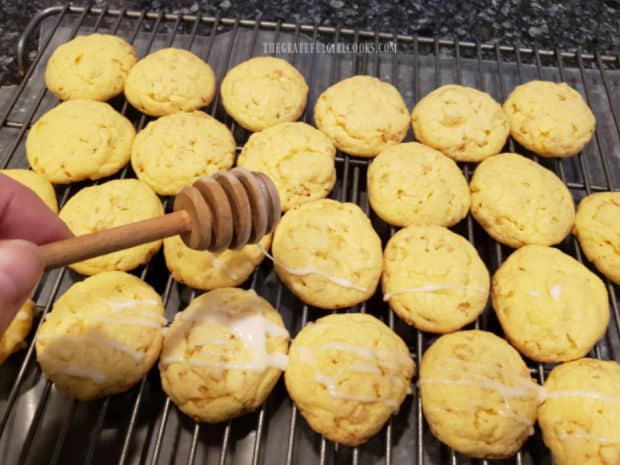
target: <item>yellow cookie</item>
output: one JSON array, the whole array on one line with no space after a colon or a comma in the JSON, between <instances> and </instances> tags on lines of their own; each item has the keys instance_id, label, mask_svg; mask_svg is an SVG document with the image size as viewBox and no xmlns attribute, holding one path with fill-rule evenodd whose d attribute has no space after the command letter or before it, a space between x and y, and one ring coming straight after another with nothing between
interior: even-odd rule
<instances>
[{"instance_id":1,"label":"yellow cookie","mask_svg":"<svg viewBox=\"0 0 620 465\"><path fill-rule=\"evenodd\" d=\"M58 213L58 205L55 191L51 183L44 177L31 170L23 169L6 169L4 170L0 170L0 174L3 174L9 177L27 187L35 193L54 213Z\"/></svg>"},{"instance_id":2,"label":"yellow cookie","mask_svg":"<svg viewBox=\"0 0 620 465\"><path fill-rule=\"evenodd\" d=\"M185 310L177 314L174 321L166 335L160 363L160 374L163 389L180 410L197 421L217 423L254 411L263 403L272 390L287 364L288 334L280 315L269 303L254 292L235 288L223 288L206 293L193 300Z\"/></svg>"},{"instance_id":3,"label":"yellow cookie","mask_svg":"<svg viewBox=\"0 0 620 465\"><path fill-rule=\"evenodd\" d=\"M64 184L90 179L95 180L112 175L126 165L129 160L131 147L135 136L135 130L131 122L106 103L87 100L71 100L62 103L46 113L35 123L28 134L26 142L26 152L29 163L33 170L53 183Z\"/></svg>"},{"instance_id":4,"label":"yellow cookie","mask_svg":"<svg viewBox=\"0 0 620 465\"><path fill-rule=\"evenodd\" d=\"M367 185L370 204L379 217L388 223L397 226L405 226L413 224L435 224L445 226L451 226L457 223L467 215L470 205L470 191L466 180L456 163L434 149L418 143L403 143L385 148L370 164L367 174Z\"/></svg>"},{"instance_id":5,"label":"yellow cookie","mask_svg":"<svg viewBox=\"0 0 620 465\"><path fill-rule=\"evenodd\" d=\"M606 276L615 283L620 285L620 192L604 192L592 194L584 198L579 205L575 219L574 232L587 258Z\"/></svg>"},{"instance_id":6,"label":"yellow cookie","mask_svg":"<svg viewBox=\"0 0 620 465\"><path fill-rule=\"evenodd\" d=\"M158 359L163 342L162 327L166 323L163 304L160 297L150 286L134 276L123 272L105 272L75 284L57 300L38 332L35 347L38 361L44 374L54 383L56 387L70 396L82 400L90 400L126 391L143 378Z\"/></svg>"},{"instance_id":7,"label":"yellow cookie","mask_svg":"<svg viewBox=\"0 0 620 465\"><path fill-rule=\"evenodd\" d=\"M53 52L48 62L45 75L46 86L57 97L62 100L79 99L86 99L104 101L122 93L127 75L132 66L136 63L136 53L132 46L121 38L113 35L95 33L79 36L60 46Z\"/></svg>"},{"instance_id":8,"label":"yellow cookie","mask_svg":"<svg viewBox=\"0 0 620 465\"><path fill-rule=\"evenodd\" d=\"M218 171L228 169L233 165L236 143L228 128L214 118L200 111L188 113L177 113L152 121L137 135L131 151L131 162L136 175L160 195L174 195L200 177L211 175Z\"/></svg>"},{"instance_id":9,"label":"yellow cookie","mask_svg":"<svg viewBox=\"0 0 620 465\"><path fill-rule=\"evenodd\" d=\"M183 111L192 111L208 105L213 99L215 92L215 76L210 66L194 54L184 49L172 48L165 48L150 54L140 60L132 67L126 80L124 90L127 100L136 108L142 112L152 116L161 116Z\"/></svg>"},{"instance_id":10,"label":"yellow cookie","mask_svg":"<svg viewBox=\"0 0 620 465\"><path fill-rule=\"evenodd\" d=\"M538 422L542 430L544 443L552 452L553 460L556 465L613 465L619 463L620 457L620 364L614 361L604 361L585 358L557 366L551 372L545 384L546 399L538 411Z\"/></svg>"},{"instance_id":11,"label":"yellow cookie","mask_svg":"<svg viewBox=\"0 0 620 465\"><path fill-rule=\"evenodd\" d=\"M238 158L237 165L251 170L266 173L274 182L279 194L283 212L303 203L325 197L331 192L336 180L335 157L335 148L330 139L321 132L311 126L301 122L289 122L280 124L251 135Z\"/></svg>"},{"instance_id":12,"label":"yellow cookie","mask_svg":"<svg viewBox=\"0 0 620 465\"><path fill-rule=\"evenodd\" d=\"M424 353L420 366L419 381L423 412L433 435L448 446L465 455L477 458L498 459L511 457L519 450L528 437L534 433L533 425L536 419L537 408L542 398L542 390L530 376L528 368L517 352L504 340L489 332L473 330L457 332L442 336Z\"/></svg>"},{"instance_id":13,"label":"yellow cookie","mask_svg":"<svg viewBox=\"0 0 620 465\"><path fill-rule=\"evenodd\" d=\"M285 382L289 394L312 429L330 440L349 446L356 446L364 443L380 431L391 415L398 411L411 386L411 381L415 367L407 347L400 337L379 320L367 314L334 314L319 319L303 328L291 344L288 367L285 373Z\"/></svg>"},{"instance_id":14,"label":"yellow cookie","mask_svg":"<svg viewBox=\"0 0 620 465\"><path fill-rule=\"evenodd\" d=\"M193 250L185 245L179 236L170 237L164 240L164 254L167 266L175 280L196 289L207 290L225 287L230 287L239 285L246 281L265 257L263 250L268 250L271 243L271 233L260 240L260 245L250 244L238 250L228 250L218 253L212 253L208 251Z\"/></svg>"},{"instance_id":15,"label":"yellow cookie","mask_svg":"<svg viewBox=\"0 0 620 465\"><path fill-rule=\"evenodd\" d=\"M492 295L493 305L506 337L520 352L532 360L544 362L558 362L576 359L585 356L605 333L609 320L609 309L607 291L602 281L575 259L555 248L539 246L525 246L511 254L494 276Z\"/></svg>"},{"instance_id":16,"label":"yellow cookie","mask_svg":"<svg viewBox=\"0 0 620 465\"><path fill-rule=\"evenodd\" d=\"M438 150L458 161L477 162L499 153L505 144L509 133L509 125L501 106L488 94L472 88L458 85L445 85L433 91L418 102L411 115L413 131L417 140Z\"/></svg>"},{"instance_id":17,"label":"yellow cookie","mask_svg":"<svg viewBox=\"0 0 620 465\"><path fill-rule=\"evenodd\" d=\"M239 64L228 71L221 84L221 91L222 103L227 112L240 125L250 131L256 132L283 122L295 121L302 115L307 102L308 86L303 75L293 66L285 60L273 57L264 56L253 58Z\"/></svg>"},{"instance_id":18,"label":"yellow cookie","mask_svg":"<svg viewBox=\"0 0 620 465\"><path fill-rule=\"evenodd\" d=\"M384 268L382 278L384 300L389 301L390 308L407 323L421 330L438 333L452 332L474 321L483 311L487 303L490 283L489 273L474 246L461 236L441 226L410 226L398 231L389 241L384 252Z\"/></svg>"},{"instance_id":19,"label":"yellow cookie","mask_svg":"<svg viewBox=\"0 0 620 465\"><path fill-rule=\"evenodd\" d=\"M156 194L145 184L138 180L132 179L113 180L103 184L84 188L72 197L61 210L59 216L75 235L87 234L159 216L164 213L162 205ZM148 262L161 246L162 241L155 241L127 249L100 256L70 265L73 270L84 275L91 275L106 271L128 271Z\"/></svg>"},{"instance_id":20,"label":"yellow cookie","mask_svg":"<svg viewBox=\"0 0 620 465\"><path fill-rule=\"evenodd\" d=\"M490 158L482 162L475 170L470 184L471 194L471 212L474 217L493 239L516 249L526 244L543 245L552 245L561 242L570 231L574 221L575 211L573 200L568 189L553 172L520 155L512 153L505 153Z\"/></svg>"},{"instance_id":21,"label":"yellow cookie","mask_svg":"<svg viewBox=\"0 0 620 465\"><path fill-rule=\"evenodd\" d=\"M34 302L29 299L20 309L4 333L0 337L0 365L3 364L10 355L26 347L25 339L30 331L32 326L34 306Z\"/></svg>"},{"instance_id":22,"label":"yellow cookie","mask_svg":"<svg viewBox=\"0 0 620 465\"><path fill-rule=\"evenodd\" d=\"M513 138L526 148L544 157L569 157L577 154L589 141L594 133L596 121L592 112L579 93L565 83L559 83L535 80L516 87L505 102L503 108L510 124L510 132Z\"/></svg>"},{"instance_id":23,"label":"yellow cookie","mask_svg":"<svg viewBox=\"0 0 620 465\"><path fill-rule=\"evenodd\" d=\"M382 264L382 251L380 238L374 230L369 219L357 205L350 203L343 203L328 199L322 199L306 203L286 213L281 220L275 232L272 250L277 274L285 285L302 300L310 305L326 309L335 309L356 305L368 299L374 294L381 274Z\"/></svg>"},{"instance_id":24,"label":"yellow cookie","mask_svg":"<svg viewBox=\"0 0 620 465\"><path fill-rule=\"evenodd\" d=\"M341 81L326 89L319 97L316 103L314 115L317 127L331 139L339 150L361 157L373 157L388 146L400 143L406 135L409 123L409 116L407 108L398 90L390 84L370 76L359 75Z\"/></svg>"}]
</instances>

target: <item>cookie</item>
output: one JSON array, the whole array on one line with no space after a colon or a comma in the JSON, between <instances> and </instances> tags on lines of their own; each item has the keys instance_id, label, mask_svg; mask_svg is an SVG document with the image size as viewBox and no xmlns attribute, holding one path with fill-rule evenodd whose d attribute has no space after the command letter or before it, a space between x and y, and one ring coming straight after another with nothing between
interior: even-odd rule
<instances>
[{"instance_id":1,"label":"cookie","mask_svg":"<svg viewBox=\"0 0 620 465\"><path fill-rule=\"evenodd\" d=\"M322 199L306 203L287 212L282 218L275 232L272 249L276 272L281 280L295 295L308 304L325 309L335 309L356 305L370 298L375 292L382 271L382 252L381 241L364 212L356 204L339 202L329 199Z\"/></svg>"},{"instance_id":2,"label":"cookie","mask_svg":"<svg viewBox=\"0 0 620 465\"><path fill-rule=\"evenodd\" d=\"M94 34L78 36L55 49L47 64L45 75L45 81L48 88L55 96L62 100L81 99L104 101L122 93L127 75L137 59L135 51L131 45L121 38L113 35L94 33Z\"/></svg>"},{"instance_id":3,"label":"cookie","mask_svg":"<svg viewBox=\"0 0 620 465\"><path fill-rule=\"evenodd\" d=\"M135 130L131 122L106 103L87 100L71 100L62 103L44 114L31 128L26 139L26 153L28 161L33 170L55 184L66 184L90 179L95 180L112 175L125 166L129 161L131 146L135 136Z\"/></svg>"},{"instance_id":4,"label":"cookie","mask_svg":"<svg viewBox=\"0 0 620 465\"><path fill-rule=\"evenodd\" d=\"M493 276L492 297L493 306L506 337L522 354L533 360L543 362L559 362L572 360L585 356L605 333L609 320L609 309L607 291L602 281L593 273L575 259L555 248L539 246L524 246L510 255Z\"/></svg>"},{"instance_id":5,"label":"cookie","mask_svg":"<svg viewBox=\"0 0 620 465\"><path fill-rule=\"evenodd\" d=\"M3 174L27 187L35 193L54 213L58 213L58 205L55 191L51 183L44 177L33 171L25 169L6 169L0 170L0 174Z\"/></svg>"},{"instance_id":6,"label":"cookie","mask_svg":"<svg viewBox=\"0 0 620 465\"><path fill-rule=\"evenodd\" d=\"M180 410L198 422L218 423L256 410L269 395L287 364L288 334L280 315L269 303L254 292L235 288L223 288L206 293L193 300L185 310L177 314L174 321L166 335L159 367L163 389Z\"/></svg>"},{"instance_id":7,"label":"cookie","mask_svg":"<svg viewBox=\"0 0 620 465\"><path fill-rule=\"evenodd\" d=\"M370 205L380 218L391 225L406 226L413 224L434 224L444 226L451 226L457 223L467 215L470 205L470 191L466 180L456 163L437 151L421 144L412 142L390 146L382 151L372 162L368 168L367 177L367 186Z\"/></svg>"},{"instance_id":8,"label":"cookie","mask_svg":"<svg viewBox=\"0 0 620 465\"><path fill-rule=\"evenodd\" d=\"M332 441L349 446L356 446L364 443L380 431L391 415L398 411L410 389L414 368L414 363L403 340L378 319L367 314L353 313L329 315L305 326L292 342L289 355L289 363L285 373L285 382L288 393L312 429Z\"/></svg>"},{"instance_id":9,"label":"cookie","mask_svg":"<svg viewBox=\"0 0 620 465\"><path fill-rule=\"evenodd\" d=\"M620 456L620 364L614 361L604 361L586 358L559 365L553 369L545 383L546 399L538 411L538 422L541 428L545 445L551 450L554 463L558 465L608 465L617 464Z\"/></svg>"},{"instance_id":10,"label":"cookie","mask_svg":"<svg viewBox=\"0 0 620 465\"><path fill-rule=\"evenodd\" d=\"M150 286L134 276L123 272L105 272L89 278L70 287L56 302L37 333L35 347L38 361L44 374L65 394L81 400L90 400L126 391L143 378L158 359L163 341L162 328L165 324L164 307L160 297Z\"/></svg>"},{"instance_id":11,"label":"cookie","mask_svg":"<svg viewBox=\"0 0 620 465\"><path fill-rule=\"evenodd\" d=\"M580 152L589 141L594 133L596 121L592 112L579 93L565 83L560 83L534 80L518 86L511 93L503 106L504 111L509 121L511 136L524 147L544 157L570 157Z\"/></svg>"},{"instance_id":12,"label":"cookie","mask_svg":"<svg viewBox=\"0 0 620 465\"><path fill-rule=\"evenodd\" d=\"M163 215L163 207L157 195L143 182L133 179L111 180L103 184L84 188L68 200L58 215L75 235L87 234ZM69 266L75 271L85 275L92 275L106 271L128 271L148 262L161 246L162 241L159 240L75 263Z\"/></svg>"},{"instance_id":13,"label":"cookie","mask_svg":"<svg viewBox=\"0 0 620 465\"><path fill-rule=\"evenodd\" d=\"M34 302L29 299L20 309L15 316L13 320L9 325L4 333L0 337L0 365L3 364L10 355L18 351L27 347L25 340L32 327L34 307Z\"/></svg>"},{"instance_id":14,"label":"cookie","mask_svg":"<svg viewBox=\"0 0 620 465\"><path fill-rule=\"evenodd\" d=\"M302 74L293 66L281 58L264 56L253 58L239 64L228 71L221 84L221 91L222 103L226 111L239 125L252 132L260 131L280 123L295 121L302 115L307 102L308 86Z\"/></svg>"},{"instance_id":15,"label":"cookie","mask_svg":"<svg viewBox=\"0 0 620 465\"><path fill-rule=\"evenodd\" d=\"M317 127L330 138L338 149L351 155L363 157L373 157L388 146L400 143L405 137L408 130L409 120L408 110L398 90L390 84L370 76L358 75L341 81L326 89L319 97L315 106L314 116Z\"/></svg>"},{"instance_id":16,"label":"cookie","mask_svg":"<svg viewBox=\"0 0 620 465\"><path fill-rule=\"evenodd\" d=\"M196 289L209 290L218 288L238 286L248 279L265 257L263 250L268 250L271 243L271 234L263 237L259 246L255 244L249 244L238 250L228 250L218 253L212 253L208 251L193 250L185 245L179 235L164 239L164 254L167 266L175 280Z\"/></svg>"},{"instance_id":17,"label":"cookie","mask_svg":"<svg viewBox=\"0 0 620 465\"><path fill-rule=\"evenodd\" d=\"M418 382L424 415L434 436L446 445L467 456L488 459L508 458L515 454L534 431L533 425L536 419L537 408L542 399L542 390L530 376L528 368L517 352L504 340L489 332L476 330L457 332L442 336L434 342L422 357Z\"/></svg>"},{"instance_id":18,"label":"cookie","mask_svg":"<svg viewBox=\"0 0 620 465\"><path fill-rule=\"evenodd\" d=\"M237 165L253 171L263 172L269 176L275 184L279 194L283 212L303 203L328 196L336 182L335 155L335 148L330 139L321 132L309 125L301 122L289 122L279 124L251 135L245 145L237 161Z\"/></svg>"},{"instance_id":19,"label":"cookie","mask_svg":"<svg viewBox=\"0 0 620 465\"><path fill-rule=\"evenodd\" d=\"M209 105L215 95L215 76L211 67L196 55L184 49L172 48L164 48L148 55L137 62L131 69L125 82L124 92L127 99L132 106L144 113L151 116L161 116L183 111L191 111Z\"/></svg>"},{"instance_id":20,"label":"cookie","mask_svg":"<svg viewBox=\"0 0 620 465\"><path fill-rule=\"evenodd\" d=\"M411 116L412 127L417 140L440 151L454 160L468 162L477 162L499 153L506 143L509 132L509 125L501 106L488 94L473 88L459 85L444 85L422 98L413 109Z\"/></svg>"},{"instance_id":21,"label":"cookie","mask_svg":"<svg viewBox=\"0 0 620 465\"><path fill-rule=\"evenodd\" d=\"M577 237L582 249L589 261L593 263L597 269L615 283L620 285L620 192L602 192L589 195L582 200L578 207L573 232Z\"/></svg>"},{"instance_id":22,"label":"cookie","mask_svg":"<svg viewBox=\"0 0 620 465\"><path fill-rule=\"evenodd\" d=\"M131 163L136 175L160 195L175 195L184 187L191 184L198 178L211 175L218 171L231 168L234 162L236 143L228 128L214 118L202 112L197 111L189 113L176 113L152 121L137 135L131 151Z\"/></svg>"},{"instance_id":23,"label":"cookie","mask_svg":"<svg viewBox=\"0 0 620 465\"><path fill-rule=\"evenodd\" d=\"M570 231L574 221L575 211L573 200L568 189L553 172L520 155L513 153L505 153L487 159L476 168L470 184L471 194L471 213L489 235L496 240L513 248L517 248L527 244L540 245L552 245L561 242Z\"/></svg>"},{"instance_id":24,"label":"cookie","mask_svg":"<svg viewBox=\"0 0 620 465\"><path fill-rule=\"evenodd\" d=\"M384 263L382 281L384 300L388 301L391 309L407 323L423 331L438 333L452 332L474 321L484 310L488 299L490 282L489 273L473 245L461 236L441 226L409 226L399 231L389 240L384 253Z\"/></svg>"}]
</instances>

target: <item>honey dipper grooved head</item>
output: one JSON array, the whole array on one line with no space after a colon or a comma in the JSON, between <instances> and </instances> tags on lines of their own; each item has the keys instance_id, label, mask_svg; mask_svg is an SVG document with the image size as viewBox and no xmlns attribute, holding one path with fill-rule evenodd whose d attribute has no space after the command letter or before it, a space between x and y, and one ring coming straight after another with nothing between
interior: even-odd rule
<instances>
[{"instance_id":1,"label":"honey dipper grooved head","mask_svg":"<svg viewBox=\"0 0 620 465\"><path fill-rule=\"evenodd\" d=\"M186 187L175 197L174 210L185 210L190 218L191 230L181 236L186 245L192 248L219 252L228 248L238 249L250 243L256 243L266 234L272 232L279 221L281 213L280 199L274 184L269 177L261 173L255 173L242 168L236 168L230 171L221 171L209 177L200 178L191 186Z\"/></svg>"}]
</instances>

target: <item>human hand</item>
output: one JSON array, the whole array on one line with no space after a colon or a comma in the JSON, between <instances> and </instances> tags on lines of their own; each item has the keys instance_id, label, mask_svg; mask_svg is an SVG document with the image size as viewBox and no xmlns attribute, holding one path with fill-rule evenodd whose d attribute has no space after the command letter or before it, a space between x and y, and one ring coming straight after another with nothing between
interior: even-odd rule
<instances>
[{"instance_id":1,"label":"human hand","mask_svg":"<svg viewBox=\"0 0 620 465\"><path fill-rule=\"evenodd\" d=\"M21 306L29 296L43 273L44 266L36 245L67 238L72 235L67 226L29 189L0 173L0 338Z\"/></svg>"}]
</instances>

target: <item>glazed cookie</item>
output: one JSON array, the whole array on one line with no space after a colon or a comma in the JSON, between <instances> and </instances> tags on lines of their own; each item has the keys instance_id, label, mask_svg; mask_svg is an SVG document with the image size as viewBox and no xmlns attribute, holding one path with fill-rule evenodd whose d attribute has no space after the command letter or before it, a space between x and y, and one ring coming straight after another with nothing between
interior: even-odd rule
<instances>
[{"instance_id":1,"label":"glazed cookie","mask_svg":"<svg viewBox=\"0 0 620 465\"><path fill-rule=\"evenodd\" d=\"M370 76L359 75L341 81L326 89L319 97L316 103L314 116L317 127L330 138L338 149L352 155L363 157L373 157L388 146L400 143L406 135L409 122L408 110L398 90L390 84Z\"/></svg>"},{"instance_id":2,"label":"glazed cookie","mask_svg":"<svg viewBox=\"0 0 620 465\"><path fill-rule=\"evenodd\" d=\"M596 267L602 273L615 283L620 285L620 192L602 192L589 195L582 200L578 207L573 232L577 237L586 256Z\"/></svg>"},{"instance_id":3,"label":"glazed cookie","mask_svg":"<svg viewBox=\"0 0 620 465\"><path fill-rule=\"evenodd\" d=\"M131 151L131 162L136 175L160 195L175 195L183 188L202 176L209 176L218 171L229 169L233 165L236 143L228 128L214 118L200 111L188 113L177 113L152 121L137 135Z\"/></svg>"},{"instance_id":4,"label":"glazed cookie","mask_svg":"<svg viewBox=\"0 0 620 465\"><path fill-rule=\"evenodd\" d=\"M166 335L159 368L163 389L180 410L197 421L218 423L256 410L269 395L287 364L288 334L280 315L269 303L254 292L235 288L223 288L206 293L193 300L185 310L177 314L174 321Z\"/></svg>"},{"instance_id":5,"label":"glazed cookie","mask_svg":"<svg viewBox=\"0 0 620 465\"><path fill-rule=\"evenodd\" d=\"M56 184L66 184L90 179L95 180L112 175L126 165L129 160L131 147L135 136L135 130L131 122L106 103L87 100L71 100L62 103L46 113L33 125L28 134L26 142L26 152L28 161L33 170Z\"/></svg>"},{"instance_id":6,"label":"glazed cookie","mask_svg":"<svg viewBox=\"0 0 620 465\"><path fill-rule=\"evenodd\" d=\"M285 373L285 380L288 393L312 429L330 440L349 446L356 446L364 443L380 431L391 415L398 411L411 387L411 381L415 367L407 347L400 337L379 320L367 314L356 313L329 315L305 326L291 344L288 367Z\"/></svg>"},{"instance_id":7,"label":"glazed cookie","mask_svg":"<svg viewBox=\"0 0 620 465\"><path fill-rule=\"evenodd\" d=\"M256 132L283 122L295 121L302 115L307 102L308 86L302 74L293 66L283 59L266 56L252 58L239 64L228 71L221 84L221 91L222 103L227 112L236 122L249 131Z\"/></svg>"},{"instance_id":8,"label":"glazed cookie","mask_svg":"<svg viewBox=\"0 0 620 465\"><path fill-rule=\"evenodd\" d=\"M6 169L0 170L0 174L3 174L27 187L35 193L54 213L58 213L58 205L55 191L51 183L44 177L33 171L25 169Z\"/></svg>"},{"instance_id":9,"label":"glazed cookie","mask_svg":"<svg viewBox=\"0 0 620 465\"><path fill-rule=\"evenodd\" d=\"M423 354L418 381L424 415L434 436L453 449L470 457L490 459L509 458L518 451L529 436L533 434L538 405L542 399L542 390L530 376L528 368L517 352L506 341L489 332L473 330L457 332L442 336Z\"/></svg>"},{"instance_id":10,"label":"glazed cookie","mask_svg":"<svg viewBox=\"0 0 620 465\"><path fill-rule=\"evenodd\" d=\"M437 151L421 144L412 142L399 144L386 148L373 160L368 169L367 178L368 194L370 204L379 217L388 223L397 226L406 226L412 224L435 224L445 226L451 226L457 223L467 215L470 205L470 193L468 184L456 163Z\"/></svg>"},{"instance_id":11,"label":"glazed cookie","mask_svg":"<svg viewBox=\"0 0 620 465\"><path fill-rule=\"evenodd\" d=\"M526 244L551 245L561 242L570 231L574 221L575 211L573 200L567 188L553 172L520 155L512 153L505 153L490 158L484 161L476 168L470 184L471 194L471 212L474 217L493 239L516 249Z\"/></svg>"},{"instance_id":12,"label":"glazed cookie","mask_svg":"<svg viewBox=\"0 0 620 465\"><path fill-rule=\"evenodd\" d=\"M163 207L157 195L143 182L133 179L111 180L103 184L84 188L72 197L61 210L59 216L75 235L87 234L163 215ZM106 271L128 271L148 262L161 246L162 241L155 241L72 264L70 268L81 274L90 275Z\"/></svg>"},{"instance_id":13,"label":"glazed cookie","mask_svg":"<svg viewBox=\"0 0 620 465\"><path fill-rule=\"evenodd\" d=\"M420 100L413 110L411 117L413 130L417 140L438 150L456 161L477 162L499 153L505 145L509 132L509 125L501 106L488 94L473 88L457 85L445 85L435 90Z\"/></svg>"},{"instance_id":14,"label":"glazed cookie","mask_svg":"<svg viewBox=\"0 0 620 465\"><path fill-rule=\"evenodd\" d=\"M535 80L516 87L505 102L503 108L510 124L510 133L522 146L544 157L569 157L577 154L589 141L594 133L596 120L592 112L579 93L565 83L559 83Z\"/></svg>"},{"instance_id":15,"label":"glazed cookie","mask_svg":"<svg viewBox=\"0 0 620 465\"><path fill-rule=\"evenodd\" d=\"M61 100L84 99L104 101L122 93L127 75L132 67L136 62L136 54L132 46L121 38L113 35L94 33L94 34L79 36L60 46L53 52L48 62L45 75L46 84L49 90Z\"/></svg>"},{"instance_id":16,"label":"glazed cookie","mask_svg":"<svg viewBox=\"0 0 620 465\"><path fill-rule=\"evenodd\" d=\"M215 92L215 76L210 66L194 54L186 50L175 48L165 48L150 54L138 61L131 69L125 83L124 91L127 99L131 105L147 115L156 116L167 115L181 111L192 111L208 105L213 99Z\"/></svg>"},{"instance_id":17,"label":"glazed cookie","mask_svg":"<svg viewBox=\"0 0 620 465\"><path fill-rule=\"evenodd\" d=\"M576 260L555 248L539 246L525 246L512 253L493 277L492 296L493 305L506 337L522 354L533 360L543 362L558 362L576 359L585 356L605 333L609 320L609 311L607 291L601 280Z\"/></svg>"},{"instance_id":18,"label":"glazed cookie","mask_svg":"<svg viewBox=\"0 0 620 465\"><path fill-rule=\"evenodd\" d=\"M384 300L389 301L390 308L407 323L421 330L438 333L452 332L472 322L483 312L488 299L490 282L489 273L473 245L461 236L441 226L410 226L398 231L389 241L384 252L384 268L382 278Z\"/></svg>"},{"instance_id":19,"label":"glazed cookie","mask_svg":"<svg viewBox=\"0 0 620 465\"><path fill-rule=\"evenodd\" d=\"M328 199L321 199L304 204L286 213L282 218L275 232L272 251L276 272L284 284L302 300L310 305L326 309L335 309L356 305L370 298L375 292L382 271L382 255L381 240L373 228L368 218L357 205L350 203L343 203Z\"/></svg>"},{"instance_id":20,"label":"glazed cookie","mask_svg":"<svg viewBox=\"0 0 620 465\"><path fill-rule=\"evenodd\" d=\"M207 290L225 287L237 286L246 281L265 257L263 250L268 250L271 243L271 234L263 237L259 246L255 244L249 244L238 250L228 250L218 253L212 253L208 251L193 250L185 245L179 235L164 240L164 254L167 266L175 280L196 289Z\"/></svg>"},{"instance_id":21,"label":"glazed cookie","mask_svg":"<svg viewBox=\"0 0 620 465\"><path fill-rule=\"evenodd\" d=\"M10 355L18 351L27 347L25 340L32 327L34 303L30 298L20 309L14 318L0 338L0 365L3 364Z\"/></svg>"},{"instance_id":22,"label":"glazed cookie","mask_svg":"<svg viewBox=\"0 0 620 465\"><path fill-rule=\"evenodd\" d=\"M150 286L134 276L123 272L105 272L75 284L57 301L38 332L35 345L38 361L44 374L62 391L72 397L82 400L95 399L126 391L143 378L158 359L163 341L162 328L165 324L164 307L160 297Z\"/></svg>"},{"instance_id":23,"label":"glazed cookie","mask_svg":"<svg viewBox=\"0 0 620 465\"><path fill-rule=\"evenodd\" d=\"M556 465L608 465L617 464L620 456L620 364L614 361L605 361L584 358L557 366L551 372L545 384L546 399L538 411L538 422L542 430L544 443L552 452L553 460Z\"/></svg>"},{"instance_id":24,"label":"glazed cookie","mask_svg":"<svg viewBox=\"0 0 620 465\"><path fill-rule=\"evenodd\" d=\"M335 148L330 139L321 132L311 126L301 122L292 122L280 124L251 135L238 158L237 165L251 170L265 173L274 181L280 197L283 212L303 203L325 197L331 192L336 180L335 157Z\"/></svg>"}]
</instances>

